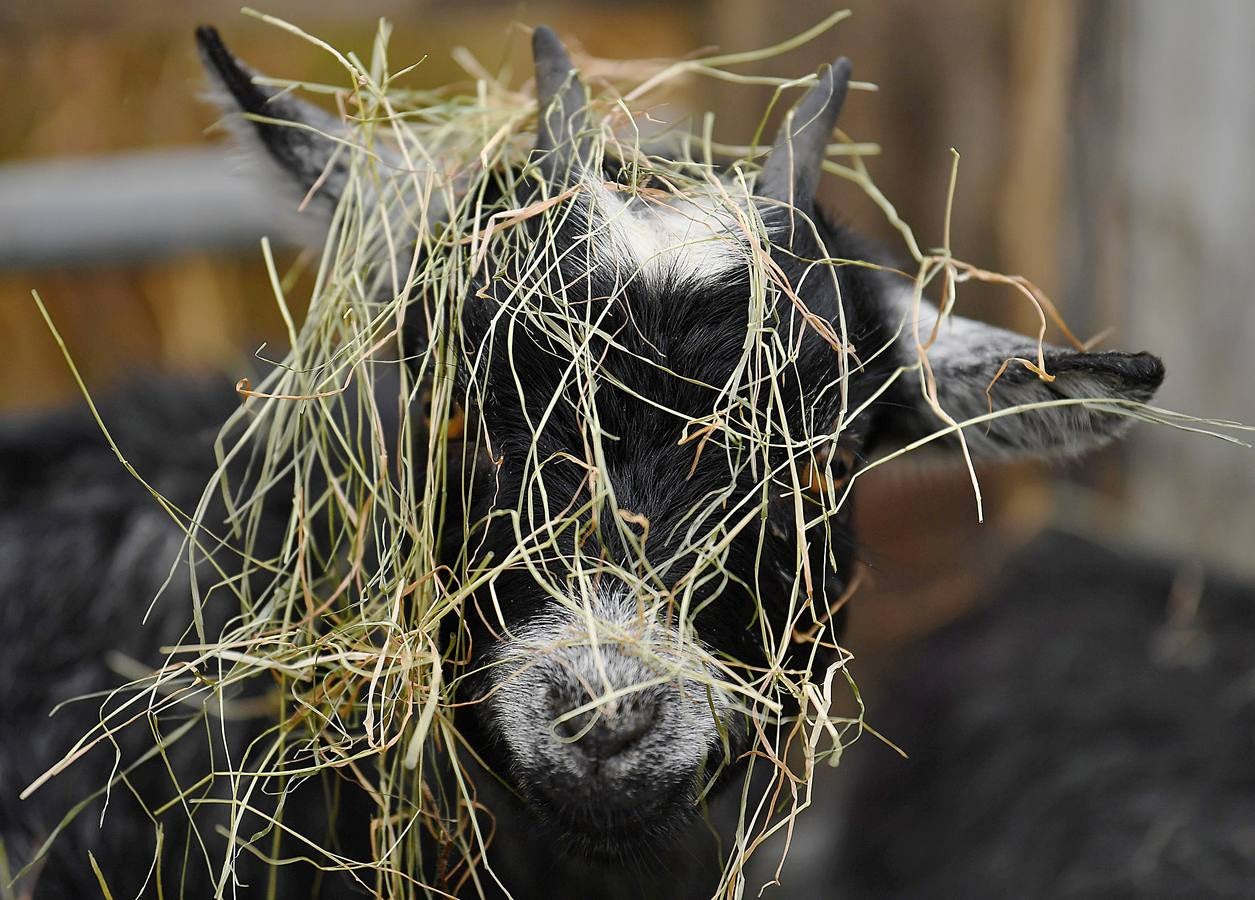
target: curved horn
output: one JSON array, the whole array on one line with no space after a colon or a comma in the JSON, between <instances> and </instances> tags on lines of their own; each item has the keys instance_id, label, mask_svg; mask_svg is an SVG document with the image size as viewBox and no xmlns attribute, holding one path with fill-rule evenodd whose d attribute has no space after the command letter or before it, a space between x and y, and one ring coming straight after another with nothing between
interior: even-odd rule
<instances>
[{"instance_id":1,"label":"curved horn","mask_svg":"<svg viewBox=\"0 0 1255 900\"><path fill-rule=\"evenodd\" d=\"M757 194L800 208L810 204L818 186L825 149L846 96L852 67L849 59L842 57L831 66L825 64L819 71L817 81L790 111L781 127L772 150L759 177Z\"/></svg>"},{"instance_id":2,"label":"curved horn","mask_svg":"<svg viewBox=\"0 0 1255 900\"><path fill-rule=\"evenodd\" d=\"M538 102L539 106L536 149L544 154L539 164L550 184L567 178L573 166L583 160L585 148L577 141L577 136L585 129L587 96L586 89L565 48L552 29L546 26L538 26L533 33L533 49Z\"/></svg>"}]
</instances>

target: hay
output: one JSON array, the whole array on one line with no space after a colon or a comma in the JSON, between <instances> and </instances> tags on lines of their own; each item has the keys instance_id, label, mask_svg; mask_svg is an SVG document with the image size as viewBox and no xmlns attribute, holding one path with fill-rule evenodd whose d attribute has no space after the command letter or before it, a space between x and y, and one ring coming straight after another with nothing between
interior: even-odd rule
<instances>
[{"instance_id":1,"label":"hay","mask_svg":"<svg viewBox=\"0 0 1255 900\"><path fill-rule=\"evenodd\" d=\"M307 842L302 852L321 869L346 872L381 895L405 897L472 891L491 875L491 819L480 806L453 716L466 646L440 647L441 628L509 567L528 567L547 594L589 620L593 644L635 642L666 679L681 677L732 694L753 723L756 753L748 765L770 775L765 793L742 791L740 821L717 894L739 891L746 861L772 834L789 833L809 803L815 767L834 764L867 727L846 651L813 675L810 664L828 635L831 610L814 608L806 550L799 547L797 590L789 600L788 626L778 632L760 615L761 642L775 665L763 670L712 656L692 635L693 601L702 582L728 577L723 562L733 534L760 527L768 489L792 491L800 525L833 522L858 477L904 452L1017 409L956 423L937 408L945 428L842 481L821 453L867 411L842 402L840 419L789 435L785 421L750 416L790 359L787 336L754 328L716 409L687 429L696 453L743 447L732 466L752 473L760 489L738 504L731 489L690 513L685 552L701 561L670 589L657 574L669 561L643 558L649 523L618 504L603 470L603 446L591 387L603 374L588 348L593 324L557 313L519 284L484 353L506 352L512 327L542 332L570 363L569 383L586 423L589 500L581 509L556 509L533 520L530 503L492 513L512 521L518 542L506 559L441 561L441 523L490 487L469 462L494 456L484 434L459 411L476 408L475 385L462 397L453 374L461 354L460 309L475 273L491 260L513 258L519 271L556 272L554 243L524 240L524 219L554 231L569 208L558 199L526 205L530 187L509 181L527 162L535 131L535 98L497 81L468 59L477 78L474 94L405 90L386 58L389 27L382 23L369 62L339 52L289 24L262 18L325 49L344 66L348 88L283 82L282 86L335 95L350 115L351 133L338 139L352 174L320 262L305 321L294 321L268 244L263 249L275 298L286 324L290 349L257 386L240 382L241 405L216 444L219 468L195 510L180 511L158 498L184 530L194 618L187 637L161 668L116 691L99 726L27 792L121 729L147 722L161 737L154 755L201 729L219 752L212 774L180 788L167 806L225 803L227 851L213 861L219 895L231 891L234 860L241 850L260 855L300 828L257 802L334 768L375 800L372 858L356 860ZM740 75L726 67L763 60L823 34L849 13L837 13L792 41L761 51L619 72L591 107L593 158L618 157L630 173L629 190L652 176L687 194L715 197L747 239L745 263L753 273L752 320L762 321L781 283L769 260L764 225L747 199L761 147L718 144L708 119L700 135L672 133L674 153L662 159L642 147L634 118L655 93L692 74L787 88L805 82ZM940 279L946 310L964 279L1009 280L953 259L948 246L928 254L872 181L861 157L878 148L850 141L832 147L825 169L857 183L880 206L918 265L916 293ZM596 579L609 575L632 587L649 617L670 613L680 625L678 640L664 649L592 620L585 605ZM559 536L591 518L639 551L632 567L574 555L559 583L536 561L559 551ZM1217 425L1137 404L1107 401L1120 414L1210 433ZM270 725L242 752L227 751L233 719L261 709ZM407 316L421 316L427 342L405 362L400 334ZM811 660L795 669L780 665L796 633L811 638ZM265 530L268 501L292 509L279 542ZM1021 279L1010 279L1046 318L1057 316L1040 292ZM498 191L510 212L482 219L478 202ZM708 163L732 153L734 179L721 183ZM544 491L534 438L527 490ZM438 867L423 859L423 831L441 848ZM842 692L859 712L846 718L831 711ZM208 625L224 604L234 612L222 628ZM439 870L439 884L422 885L413 874ZM387 166L382 146L392 147L405 164ZM921 365L927 373L926 336L916 335ZM841 321L831 337L836 347L849 344ZM433 209L445 209L443 226L428 227ZM788 465L774 468L768 449L788 456ZM463 496L443 490L450 472ZM614 699L604 695L571 716ZM410 292L426 301L406 310ZM465 536L481 523L462 521Z\"/></svg>"}]
</instances>

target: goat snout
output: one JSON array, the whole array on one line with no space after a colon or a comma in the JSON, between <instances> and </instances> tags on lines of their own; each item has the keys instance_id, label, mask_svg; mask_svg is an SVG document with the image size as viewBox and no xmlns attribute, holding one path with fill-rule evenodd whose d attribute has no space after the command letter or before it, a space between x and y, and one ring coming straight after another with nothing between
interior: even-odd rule
<instances>
[{"instance_id":1,"label":"goat snout","mask_svg":"<svg viewBox=\"0 0 1255 900\"><path fill-rule=\"evenodd\" d=\"M554 717L554 731L558 739L593 760L608 760L629 751L647 737L657 720L659 703L656 693L640 691L612 701L587 708L594 700L587 697L582 704L562 685L554 685L551 691L551 713Z\"/></svg>"},{"instance_id":2,"label":"goat snout","mask_svg":"<svg viewBox=\"0 0 1255 900\"><path fill-rule=\"evenodd\" d=\"M582 641L578 632L564 624L511 646L492 672L499 680L480 712L488 714L514 783L542 820L556 827L581 851L595 856L623 854L638 844L660 839L693 819L706 781L738 755L738 737L744 732L727 696L674 663L680 658L670 643Z\"/></svg>"}]
</instances>

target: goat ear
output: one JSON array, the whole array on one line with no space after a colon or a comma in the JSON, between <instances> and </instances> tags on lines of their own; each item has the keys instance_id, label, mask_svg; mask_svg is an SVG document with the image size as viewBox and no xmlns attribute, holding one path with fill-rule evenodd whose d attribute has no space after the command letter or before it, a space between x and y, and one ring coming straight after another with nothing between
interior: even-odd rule
<instances>
[{"instance_id":1,"label":"goat ear","mask_svg":"<svg viewBox=\"0 0 1255 900\"><path fill-rule=\"evenodd\" d=\"M338 118L318 107L293 97L290 93L277 91L255 83L257 72L234 56L213 27L203 26L195 30L198 49L213 86L213 97L226 112L234 114L228 120L240 144L274 173L283 193L291 201L293 210L303 203L319 221L313 226L323 233L348 181L349 168L347 147L337 139L347 131Z\"/></svg>"},{"instance_id":2,"label":"goat ear","mask_svg":"<svg viewBox=\"0 0 1255 900\"><path fill-rule=\"evenodd\" d=\"M1062 404L1012 413L964 428L963 435L974 459L1074 456L1103 445L1120 436L1134 420L1120 413L1122 401L1145 402L1151 399L1163 381L1163 363L1150 353L1082 352L1047 345L1044 350L1044 370L1053 380L1044 378L1015 359L1038 361L1038 345L1033 339L963 317L949 316L937 326L937 308L923 300L920 305L918 333L914 324L914 301L911 291L899 289L886 302L891 332L902 326L897 348L905 365L917 362L916 333L926 345L935 328L937 333L927 352L939 407L958 423L1009 407L1063 400L1089 399L1109 402L1094 405ZM885 403L878 429L877 452L886 453L947 427L927 398L925 376L918 370L908 373L892 403ZM939 444L952 451L959 447L957 438L946 438Z\"/></svg>"}]
</instances>

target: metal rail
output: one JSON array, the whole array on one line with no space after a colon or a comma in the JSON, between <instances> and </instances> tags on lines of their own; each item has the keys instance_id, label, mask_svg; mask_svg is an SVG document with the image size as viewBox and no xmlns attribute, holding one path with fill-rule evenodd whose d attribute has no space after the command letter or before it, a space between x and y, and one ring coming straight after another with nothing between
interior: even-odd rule
<instances>
[{"instance_id":1,"label":"metal rail","mask_svg":"<svg viewBox=\"0 0 1255 900\"><path fill-rule=\"evenodd\" d=\"M293 229L248 178L241 174L226 149L198 148L46 162L23 162L0 166L0 268L67 267L99 265L120 266L165 257L185 251L237 249L255 245L262 234L282 238Z\"/></svg>"}]
</instances>

